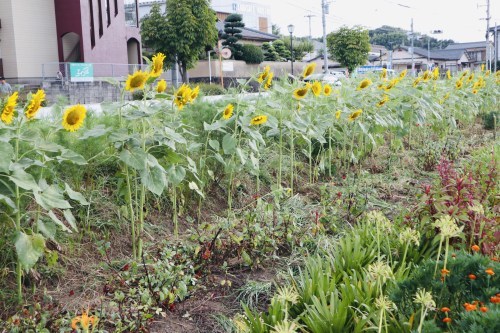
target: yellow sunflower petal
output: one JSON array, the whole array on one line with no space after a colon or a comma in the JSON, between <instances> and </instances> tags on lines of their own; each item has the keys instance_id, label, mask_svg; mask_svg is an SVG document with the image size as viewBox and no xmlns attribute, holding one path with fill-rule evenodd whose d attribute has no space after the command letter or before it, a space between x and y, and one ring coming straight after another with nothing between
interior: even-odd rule
<instances>
[{"instance_id":1,"label":"yellow sunflower petal","mask_svg":"<svg viewBox=\"0 0 500 333\"><path fill-rule=\"evenodd\" d=\"M68 131L74 132L78 130L83 124L84 120L86 116L86 108L82 105L78 104L78 105L73 106L66 109L63 115L62 126Z\"/></svg>"}]
</instances>

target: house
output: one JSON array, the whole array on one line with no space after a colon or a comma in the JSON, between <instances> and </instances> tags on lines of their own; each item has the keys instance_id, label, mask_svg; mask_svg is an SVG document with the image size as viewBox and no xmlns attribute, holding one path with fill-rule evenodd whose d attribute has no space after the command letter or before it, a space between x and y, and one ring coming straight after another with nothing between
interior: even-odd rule
<instances>
[{"instance_id":1,"label":"house","mask_svg":"<svg viewBox=\"0 0 500 333\"><path fill-rule=\"evenodd\" d=\"M253 44L259 46L266 42L272 42L280 38L279 36L272 34L262 32L258 30L253 29L245 27L241 28L242 32L241 33L242 37L240 40L240 44ZM216 21L216 27L218 31L224 31L224 22L220 21Z\"/></svg>"},{"instance_id":2,"label":"house","mask_svg":"<svg viewBox=\"0 0 500 333\"><path fill-rule=\"evenodd\" d=\"M141 48L139 28L137 0L56 0L50 1L28 0L1 0L0 5L0 73L14 83L38 83L46 76L55 77L58 71L63 71L63 75L67 75L67 68L59 63L75 62L98 63L110 63L122 65L126 74L128 64L141 64Z\"/></svg>"}]
</instances>

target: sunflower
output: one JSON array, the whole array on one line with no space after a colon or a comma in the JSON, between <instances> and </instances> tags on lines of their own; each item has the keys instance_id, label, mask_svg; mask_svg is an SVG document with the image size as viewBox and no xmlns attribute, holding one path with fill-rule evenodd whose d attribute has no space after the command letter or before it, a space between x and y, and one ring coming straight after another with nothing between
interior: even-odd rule
<instances>
[{"instance_id":1,"label":"sunflower","mask_svg":"<svg viewBox=\"0 0 500 333\"><path fill-rule=\"evenodd\" d=\"M369 79L367 78L362 80L357 88L357 90L361 90L366 88L372 84L372 81Z\"/></svg>"},{"instance_id":2,"label":"sunflower","mask_svg":"<svg viewBox=\"0 0 500 333\"><path fill-rule=\"evenodd\" d=\"M415 87L420 83L422 79L421 77L417 77L414 81L413 83L413 87Z\"/></svg>"},{"instance_id":3,"label":"sunflower","mask_svg":"<svg viewBox=\"0 0 500 333\"><path fill-rule=\"evenodd\" d=\"M472 73L468 76L467 81L467 83L471 82L474 78L474 73Z\"/></svg>"},{"instance_id":4,"label":"sunflower","mask_svg":"<svg viewBox=\"0 0 500 333\"><path fill-rule=\"evenodd\" d=\"M305 78L311 75L315 70L317 64L316 63L312 63L308 65L304 68L302 75L302 78Z\"/></svg>"},{"instance_id":5,"label":"sunflower","mask_svg":"<svg viewBox=\"0 0 500 333\"><path fill-rule=\"evenodd\" d=\"M384 105L385 103L389 101L389 97L388 95L384 95L382 99L377 103L377 106L380 107Z\"/></svg>"},{"instance_id":6,"label":"sunflower","mask_svg":"<svg viewBox=\"0 0 500 333\"><path fill-rule=\"evenodd\" d=\"M321 94L322 90L321 82L317 81L315 81L312 85L311 89L315 97L319 96Z\"/></svg>"},{"instance_id":7,"label":"sunflower","mask_svg":"<svg viewBox=\"0 0 500 333\"><path fill-rule=\"evenodd\" d=\"M477 89L473 89L472 92L473 94L477 94L478 92L478 90Z\"/></svg>"},{"instance_id":8,"label":"sunflower","mask_svg":"<svg viewBox=\"0 0 500 333\"><path fill-rule=\"evenodd\" d=\"M228 104L225 108L223 112L223 118L227 120L227 119L231 118L233 114L234 106L232 104Z\"/></svg>"},{"instance_id":9,"label":"sunflower","mask_svg":"<svg viewBox=\"0 0 500 333\"><path fill-rule=\"evenodd\" d=\"M463 81L461 80L457 80L455 85L456 89L461 89L461 88L463 85Z\"/></svg>"},{"instance_id":10,"label":"sunflower","mask_svg":"<svg viewBox=\"0 0 500 333\"><path fill-rule=\"evenodd\" d=\"M432 76L433 80L437 80L439 77L439 68L437 67L435 67L432 73Z\"/></svg>"},{"instance_id":11,"label":"sunflower","mask_svg":"<svg viewBox=\"0 0 500 333\"><path fill-rule=\"evenodd\" d=\"M271 70L269 65L268 65L264 67L264 71L258 75L257 81L260 83L263 83L267 78Z\"/></svg>"},{"instance_id":12,"label":"sunflower","mask_svg":"<svg viewBox=\"0 0 500 333\"><path fill-rule=\"evenodd\" d=\"M446 73L448 79L451 79L452 78L451 73L450 69L449 71L448 69Z\"/></svg>"},{"instance_id":13,"label":"sunflower","mask_svg":"<svg viewBox=\"0 0 500 333\"><path fill-rule=\"evenodd\" d=\"M250 124L251 125L259 125L263 124L267 122L267 116L263 115L259 115L251 119Z\"/></svg>"},{"instance_id":14,"label":"sunflower","mask_svg":"<svg viewBox=\"0 0 500 333\"><path fill-rule=\"evenodd\" d=\"M424 82L427 82L432 76L430 71L428 70L426 70L423 74L422 78Z\"/></svg>"},{"instance_id":15,"label":"sunflower","mask_svg":"<svg viewBox=\"0 0 500 333\"><path fill-rule=\"evenodd\" d=\"M174 102L180 110L187 104L191 101L191 99L192 91L188 85L184 84L178 88L174 95Z\"/></svg>"},{"instance_id":16,"label":"sunflower","mask_svg":"<svg viewBox=\"0 0 500 333\"><path fill-rule=\"evenodd\" d=\"M341 116L342 111L341 110L337 110L339 111L336 111L335 116L336 119L339 119Z\"/></svg>"},{"instance_id":17,"label":"sunflower","mask_svg":"<svg viewBox=\"0 0 500 333\"><path fill-rule=\"evenodd\" d=\"M307 94L311 86L310 84L306 84L306 85L300 88L298 88L293 91L293 95L295 99L299 100L304 98Z\"/></svg>"},{"instance_id":18,"label":"sunflower","mask_svg":"<svg viewBox=\"0 0 500 333\"><path fill-rule=\"evenodd\" d=\"M485 77L489 77L489 76L491 72L492 71L488 70L485 72Z\"/></svg>"},{"instance_id":19,"label":"sunflower","mask_svg":"<svg viewBox=\"0 0 500 333\"><path fill-rule=\"evenodd\" d=\"M128 91L132 92L136 89L140 90L144 89L145 84L149 76L149 74L140 70L139 70L130 75L129 75L126 81L126 84L125 89Z\"/></svg>"},{"instance_id":20,"label":"sunflower","mask_svg":"<svg viewBox=\"0 0 500 333\"><path fill-rule=\"evenodd\" d=\"M407 69L403 70L399 75L399 78L402 79L407 75Z\"/></svg>"},{"instance_id":21,"label":"sunflower","mask_svg":"<svg viewBox=\"0 0 500 333\"><path fill-rule=\"evenodd\" d=\"M163 79L161 80L157 83L156 91L159 93L163 93L167 88L167 82Z\"/></svg>"},{"instance_id":22,"label":"sunflower","mask_svg":"<svg viewBox=\"0 0 500 333\"><path fill-rule=\"evenodd\" d=\"M382 70L380 76L381 79L386 79L387 77L387 70L386 68L382 68Z\"/></svg>"},{"instance_id":23,"label":"sunflower","mask_svg":"<svg viewBox=\"0 0 500 333\"><path fill-rule=\"evenodd\" d=\"M1 114L0 118L5 124L9 124L12 123L15 108L17 104L18 94L17 90L8 98L3 108L2 114Z\"/></svg>"},{"instance_id":24,"label":"sunflower","mask_svg":"<svg viewBox=\"0 0 500 333\"><path fill-rule=\"evenodd\" d=\"M151 69L149 75L152 77L159 77L163 71L163 63L166 56L162 53L157 53L152 59Z\"/></svg>"},{"instance_id":25,"label":"sunflower","mask_svg":"<svg viewBox=\"0 0 500 333\"><path fill-rule=\"evenodd\" d=\"M393 88L399 81L399 79L397 78L392 79L385 87L382 88L387 91Z\"/></svg>"},{"instance_id":26,"label":"sunflower","mask_svg":"<svg viewBox=\"0 0 500 333\"><path fill-rule=\"evenodd\" d=\"M31 96L31 99L25 110L25 114L28 119L30 119L34 118L41 107L42 102L45 100L45 93L43 90L39 89L36 93Z\"/></svg>"},{"instance_id":27,"label":"sunflower","mask_svg":"<svg viewBox=\"0 0 500 333\"><path fill-rule=\"evenodd\" d=\"M325 96L329 96L332 92L332 89L330 85L326 84L325 86L324 84L323 91L323 92Z\"/></svg>"},{"instance_id":28,"label":"sunflower","mask_svg":"<svg viewBox=\"0 0 500 333\"><path fill-rule=\"evenodd\" d=\"M63 115L62 126L68 131L74 132L79 129L82 125L86 116L86 108L82 105L79 104L66 109Z\"/></svg>"},{"instance_id":29,"label":"sunflower","mask_svg":"<svg viewBox=\"0 0 500 333\"><path fill-rule=\"evenodd\" d=\"M200 89L199 85L198 85L191 91L190 98L190 102L192 102L198 97Z\"/></svg>"},{"instance_id":30,"label":"sunflower","mask_svg":"<svg viewBox=\"0 0 500 333\"><path fill-rule=\"evenodd\" d=\"M485 64L481 64L481 71L483 72L485 69Z\"/></svg>"},{"instance_id":31,"label":"sunflower","mask_svg":"<svg viewBox=\"0 0 500 333\"><path fill-rule=\"evenodd\" d=\"M352 122L353 121L359 117L362 113L363 112L362 109L359 109L351 113L348 117L348 121Z\"/></svg>"},{"instance_id":32,"label":"sunflower","mask_svg":"<svg viewBox=\"0 0 500 333\"><path fill-rule=\"evenodd\" d=\"M273 72L269 72L267 76L267 77L266 81L264 85L264 89L267 90L272 86L272 82L274 75L274 73Z\"/></svg>"}]
</instances>

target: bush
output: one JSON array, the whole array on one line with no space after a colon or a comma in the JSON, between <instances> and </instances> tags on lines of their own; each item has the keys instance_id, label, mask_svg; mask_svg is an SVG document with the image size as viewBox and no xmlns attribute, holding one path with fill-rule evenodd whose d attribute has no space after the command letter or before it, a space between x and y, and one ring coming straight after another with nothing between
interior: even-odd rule
<instances>
[{"instance_id":1,"label":"bush","mask_svg":"<svg viewBox=\"0 0 500 333\"><path fill-rule=\"evenodd\" d=\"M484 114L482 118L483 120L483 125L484 129L488 130L492 130L496 127L498 127L498 123L500 120L500 112L496 111L491 111L489 112Z\"/></svg>"},{"instance_id":2,"label":"bush","mask_svg":"<svg viewBox=\"0 0 500 333\"><path fill-rule=\"evenodd\" d=\"M264 55L261 49L262 48L260 48L254 45L248 44L242 46L242 51L243 53L241 58L247 63L250 64L260 64L263 60L264 62Z\"/></svg>"},{"instance_id":3,"label":"bush","mask_svg":"<svg viewBox=\"0 0 500 333\"><path fill-rule=\"evenodd\" d=\"M200 83L199 85L201 93L206 96L221 95L225 94L226 90L219 84L212 84Z\"/></svg>"}]
</instances>

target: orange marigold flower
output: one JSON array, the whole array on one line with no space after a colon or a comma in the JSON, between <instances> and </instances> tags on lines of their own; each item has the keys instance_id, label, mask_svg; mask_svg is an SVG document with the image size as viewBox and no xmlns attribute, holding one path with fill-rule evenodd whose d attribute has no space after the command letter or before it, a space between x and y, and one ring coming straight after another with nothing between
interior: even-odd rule
<instances>
[{"instance_id":1,"label":"orange marigold flower","mask_svg":"<svg viewBox=\"0 0 500 333\"><path fill-rule=\"evenodd\" d=\"M496 296L492 296L490 299L490 302L494 304L496 304L500 303L500 297Z\"/></svg>"},{"instance_id":2,"label":"orange marigold flower","mask_svg":"<svg viewBox=\"0 0 500 333\"><path fill-rule=\"evenodd\" d=\"M484 306L482 306L481 308L480 306L480 311L485 313L486 312L488 311L488 308Z\"/></svg>"},{"instance_id":3,"label":"orange marigold flower","mask_svg":"<svg viewBox=\"0 0 500 333\"><path fill-rule=\"evenodd\" d=\"M450 308L446 307L442 307L444 308L441 308L441 312L447 313L451 311Z\"/></svg>"},{"instance_id":4,"label":"orange marigold flower","mask_svg":"<svg viewBox=\"0 0 500 333\"><path fill-rule=\"evenodd\" d=\"M477 310L477 305L473 304L465 303L464 306L466 311L469 311L467 312Z\"/></svg>"},{"instance_id":5,"label":"orange marigold flower","mask_svg":"<svg viewBox=\"0 0 500 333\"><path fill-rule=\"evenodd\" d=\"M495 274L494 270L491 268L489 268L485 270L486 273L491 276Z\"/></svg>"},{"instance_id":6,"label":"orange marigold flower","mask_svg":"<svg viewBox=\"0 0 500 333\"><path fill-rule=\"evenodd\" d=\"M445 323L451 323L452 319L448 317L444 318L442 321Z\"/></svg>"},{"instance_id":7,"label":"orange marigold flower","mask_svg":"<svg viewBox=\"0 0 500 333\"><path fill-rule=\"evenodd\" d=\"M444 268L444 269L441 270L441 274L443 277L449 275L450 271L449 270Z\"/></svg>"},{"instance_id":8,"label":"orange marigold flower","mask_svg":"<svg viewBox=\"0 0 500 333\"><path fill-rule=\"evenodd\" d=\"M476 280L477 276L476 278L476 275L472 274L470 274L468 275L469 279L474 280Z\"/></svg>"},{"instance_id":9,"label":"orange marigold flower","mask_svg":"<svg viewBox=\"0 0 500 333\"><path fill-rule=\"evenodd\" d=\"M477 245L473 245L471 248L474 252L478 252L480 249L481 248Z\"/></svg>"}]
</instances>

